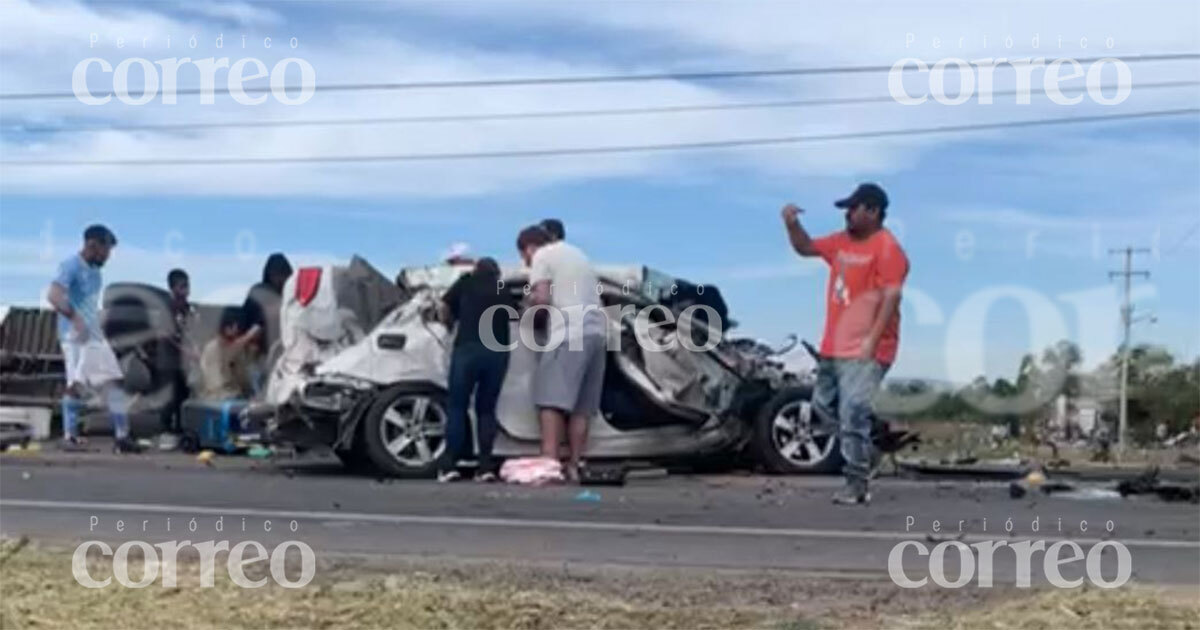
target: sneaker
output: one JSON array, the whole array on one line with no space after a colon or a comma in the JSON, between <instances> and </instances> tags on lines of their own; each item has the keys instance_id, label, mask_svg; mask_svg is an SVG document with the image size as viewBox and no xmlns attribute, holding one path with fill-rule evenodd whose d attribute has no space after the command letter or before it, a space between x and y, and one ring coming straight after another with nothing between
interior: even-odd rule
<instances>
[{"instance_id":1,"label":"sneaker","mask_svg":"<svg viewBox=\"0 0 1200 630\"><path fill-rule=\"evenodd\" d=\"M493 483L498 481L498 477L495 472L487 471L476 475L475 480L482 483Z\"/></svg>"},{"instance_id":2,"label":"sneaker","mask_svg":"<svg viewBox=\"0 0 1200 630\"><path fill-rule=\"evenodd\" d=\"M858 490L848 487L846 487L834 494L832 498L833 503L839 505L865 505L870 503L870 493L865 490Z\"/></svg>"},{"instance_id":3,"label":"sneaker","mask_svg":"<svg viewBox=\"0 0 1200 630\"><path fill-rule=\"evenodd\" d=\"M462 479L461 473L456 470L450 470L437 473L437 481L440 483L449 483L458 481Z\"/></svg>"},{"instance_id":4,"label":"sneaker","mask_svg":"<svg viewBox=\"0 0 1200 630\"><path fill-rule=\"evenodd\" d=\"M82 452L87 450L87 442L82 438L74 436L69 436L62 439L59 444L60 450L68 452Z\"/></svg>"},{"instance_id":5,"label":"sneaker","mask_svg":"<svg viewBox=\"0 0 1200 630\"><path fill-rule=\"evenodd\" d=\"M143 447L133 440L127 437L128 438L119 439L114 442L113 453L124 454L138 454L143 452Z\"/></svg>"},{"instance_id":6,"label":"sneaker","mask_svg":"<svg viewBox=\"0 0 1200 630\"><path fill-rule=\"evenodd\" d=\"M179 449L180 440L180 436L176 434L167 432L163 432L158 436L156 445L158 450L163 451L173 451Z\"/></svg>"}]
</instances>

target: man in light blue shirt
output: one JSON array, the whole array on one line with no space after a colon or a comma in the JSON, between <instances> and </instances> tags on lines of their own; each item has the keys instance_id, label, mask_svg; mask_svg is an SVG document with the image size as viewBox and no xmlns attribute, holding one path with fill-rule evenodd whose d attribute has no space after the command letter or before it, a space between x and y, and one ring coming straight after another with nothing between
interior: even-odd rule
<instances>
[{"instance_id":1,"label":"man in light blue shirt","mask_svg":"<svg viewBox=\"0 0 1200 630\"><path fill-rule=\"evenodd\" d=\"M115 437L115 450L122 453L140 450L130 436L126 397L120 381L120 368L110 347L105 343L99 320L99 300L102 283L100 268L104 265L117 241L112 231L102 225L92 225L85 230L83 247L79 253L63 261L50 285L48 299L58 316L58 334L63 353L67 384L62 403L64 447L77 448L82 444L77 432L77 420L82 406L81 401L85 387L94 387L103 393L111 418Z\"/></svg>"}]
</instances>

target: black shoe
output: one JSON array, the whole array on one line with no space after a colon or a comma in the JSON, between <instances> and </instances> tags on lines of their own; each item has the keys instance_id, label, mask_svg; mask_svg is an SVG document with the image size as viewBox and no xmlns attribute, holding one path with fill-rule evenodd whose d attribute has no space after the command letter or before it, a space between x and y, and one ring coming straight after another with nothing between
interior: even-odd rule
<instances>
[{"instance_id":1,"label":"black shoe","mask_svg":"<svg viewBox=\"0 0 1200 630\"><path fill-rule=\"evenodd\" d=\"M130 438L124 438L115 441L113 449L116 454L139 454L143 452L143 448L136 442Z\"/></svg>"},{"instance_id":2,"label":"black shoe","mask_svg":"<svg viewBox=\"0 0 1200 630\"><path fill-rule=\"evenodd\" d=\"M88 450L86 441L78 437L73 436L64 438L60 441L59 446L60 450L66 452L85 452Z\"/></svg>"}]
</instances>

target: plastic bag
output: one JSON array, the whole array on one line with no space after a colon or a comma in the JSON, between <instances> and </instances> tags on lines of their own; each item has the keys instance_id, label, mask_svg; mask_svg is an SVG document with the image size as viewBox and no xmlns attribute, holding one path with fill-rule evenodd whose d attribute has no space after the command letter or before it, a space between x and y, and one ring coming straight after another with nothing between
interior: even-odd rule
<instances>
[{"instance_id":1,"label":"plastic bag","mask_svg":"<svg viewBox=\"0 0 1200 630\"><path fill-rule=\"evenodd\" d=\"M537 457L506 460L500 469L500 476L503 481L510 483L533 485L539 485L554 482L560 482L564 480L561 462L553 458Z\"/></svg>"}]
</instances>

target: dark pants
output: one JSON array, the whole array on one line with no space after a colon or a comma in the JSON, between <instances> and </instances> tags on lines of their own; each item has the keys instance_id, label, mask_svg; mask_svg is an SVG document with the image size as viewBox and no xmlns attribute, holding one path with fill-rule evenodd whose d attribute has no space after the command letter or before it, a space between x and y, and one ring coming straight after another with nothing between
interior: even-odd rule
<instances>
[{"instance_id":1,"label":"dark pants","mask_svg":"<svg viewBox=\"0 0 1200 630\"><path fill-rule=\"evenodd\" d=\"M475 412L478 442L479 470L493 472L492 449L497 429L496 406L506 372L508 353L490 351L481 344L469 344L454 348L451 360L449 380L448 413L448 425L446 431L446 448L440 466L441 470L450 470L468 451L470 435L468 408L472 394L475 398Z\"/></svg>"},{"instance_id":2,"label":"dark pants","mask_svg":"<svg viewBox=\"0 0 1200 630\"><path fill-rule=\"evenodd\" d=\"M182 368L173 371L168 385L171 389L171 394L161 412L160 421L162 431L169 433L180 433L182 405L189 397L189 389L186 374Z\"/></svg>"}]
</instances>

